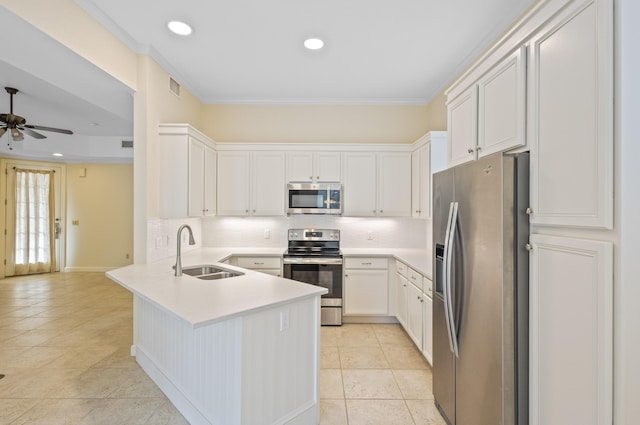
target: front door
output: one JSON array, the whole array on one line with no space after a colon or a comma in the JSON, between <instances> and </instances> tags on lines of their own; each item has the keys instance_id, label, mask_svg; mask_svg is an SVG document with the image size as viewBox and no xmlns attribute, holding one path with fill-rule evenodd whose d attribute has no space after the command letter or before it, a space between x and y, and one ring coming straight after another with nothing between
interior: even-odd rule
<instances>
[{"instance_id":1,"label":"front door","mask_svg":"<svg viewBox=\"0 0 640 425\"><path fill-rule=\"evenodd\" d=\"M37 242L43 244L48 244L53 250L51 268L44 271L59 271L63 263L64 241L62 234L64 199L62 184L64 180L64 165L60 164L8 159L3 161L3 167L6 175L4 191L6 200L5 219L5 276L12 276L18 274L27 274L41 272L37 267L29 267L25 265L23 252L25 248L21 242L16 243L16 235L25 232L25 237L37 238L45 237L49 240ZM18 173L27 173L32 177L39 173L46 175L46 179L40 179L40 184L45 181L51 180L50 190L53 192L51 197L47 199L35 199L31 196L25 197L17 193L20 179ZM17 208L17 203L23 203L22 210L29 209L28 203L32 206L37 201L41 210L46 208L51 217L51 227L46 232L42 232L40 225L34 224L33 216L29 219L30 223L26 226L19 224L25 220Z\"/></svg>"}]
</instances>

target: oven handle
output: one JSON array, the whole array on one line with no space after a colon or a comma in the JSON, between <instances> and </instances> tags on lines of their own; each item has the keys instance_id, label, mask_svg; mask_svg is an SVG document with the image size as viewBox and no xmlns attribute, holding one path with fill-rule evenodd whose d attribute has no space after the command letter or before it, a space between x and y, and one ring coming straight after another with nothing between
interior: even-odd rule
<instances>
[{"instance_id":1,"label":"oven handle","mask_svg":"<svg viewBox=\"0 0 640 425\"><path fill-rule=\"evenodd\" d=\"M343 264L343 258L317 258L283 257L283 264L333 264L338 265Z\"/></svg>"}]
</instances>

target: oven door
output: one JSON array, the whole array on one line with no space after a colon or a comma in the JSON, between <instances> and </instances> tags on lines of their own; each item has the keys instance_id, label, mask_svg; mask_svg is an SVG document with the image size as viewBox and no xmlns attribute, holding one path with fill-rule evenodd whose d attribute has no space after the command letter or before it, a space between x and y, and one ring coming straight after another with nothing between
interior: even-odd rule
<instances>
[{"instance_id":1,"label":"oven door","mask_svg":"<svg viewBox=\"0 0 640 425\"><path fill-rule=\"evenodd\" d=\"M284 277L294 280L326 288L329 292L321 296L321 306L342 306L342 296L343 292L342 275L342 259L313 258L303 257L284 257L283 264Z\"/></svg>"}]
</instances>

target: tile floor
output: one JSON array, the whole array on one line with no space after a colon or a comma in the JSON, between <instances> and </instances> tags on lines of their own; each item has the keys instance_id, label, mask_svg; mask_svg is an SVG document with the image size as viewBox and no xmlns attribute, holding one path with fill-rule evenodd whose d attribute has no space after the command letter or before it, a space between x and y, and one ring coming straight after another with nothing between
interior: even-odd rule
<instances>
[{"instance_id":1,"label":"tile floor","mask_svg":"<svg viewBox=\"0 0 640 425\"><path fill-rule=\"evenodd\" d=\"M5 375L0 381L0 425L128 424L171 425L188 424L185 420L129 354L132 337L132 298L129 292L109 280L101 273L57 273L0 279L0 375ZM321 385L321 425L374 425L378 424L439 425L445 424L434 407L431 389L431 369L399 325L345 325L341 327L322 327Z\"/></svg>"}]
</instances>

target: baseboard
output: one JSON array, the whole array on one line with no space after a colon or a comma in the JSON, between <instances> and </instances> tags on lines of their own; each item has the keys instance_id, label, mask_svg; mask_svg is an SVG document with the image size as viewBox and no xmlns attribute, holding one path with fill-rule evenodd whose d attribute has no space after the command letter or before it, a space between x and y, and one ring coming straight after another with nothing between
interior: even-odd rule
<instances>
[{"instance_id":1,"label":"baseboard","mask_svg":"<svg viewBox=\"0 0 640 425\"><path fill-rule=\"evenodd\" d=\"M386 324L399 324L398 320L393 316L343 316L343 323L363 323Z\"/></svg>"},{"instance_id":2,"label":"baseboard","mask_svg":"<svg viewBox=\"0 0 640 425\"><path fill-rule=\"evenodd\" d=\"M80 267L73 266L69 267L64 267L64 272L106 272L117 268L119 267L102 267L98 266Z\"/></svg>"}]
</instances>

